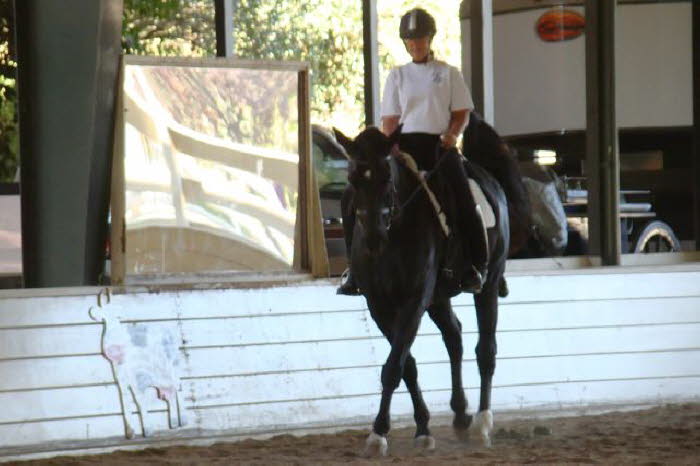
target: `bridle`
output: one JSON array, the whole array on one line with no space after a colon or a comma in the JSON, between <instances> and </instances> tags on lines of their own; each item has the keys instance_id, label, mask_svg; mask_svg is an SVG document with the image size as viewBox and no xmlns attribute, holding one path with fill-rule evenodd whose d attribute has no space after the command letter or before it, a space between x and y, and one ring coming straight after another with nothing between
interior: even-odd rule
<instances>
[{"instance_id":1,"label":"bridle","mask_svg":"<svg viewBox=\"0 0 700 466\"><path fill-rule=\"evenodd\" d=\"M439 145L436 149L436 156L437 162L431 170L427 171L418 171L415 162L409 154L403 153L393 153L389 156L394 158L418 178L418 184L404 201L399 204L398 194L396 184L396 179L392 172L391 183L391 204L381 209L380 214L388 217L386 230L391 232L391 227L397 222L420 191L425 191L434 208L445 236L449 236L449 228L446 223L444 210L437 202L434 195L427 185L427 183L438 170L446 157L440 155ZM356 209L356 215L359 217L367 213L365 209Z\"/></svg>"}]
</instances>

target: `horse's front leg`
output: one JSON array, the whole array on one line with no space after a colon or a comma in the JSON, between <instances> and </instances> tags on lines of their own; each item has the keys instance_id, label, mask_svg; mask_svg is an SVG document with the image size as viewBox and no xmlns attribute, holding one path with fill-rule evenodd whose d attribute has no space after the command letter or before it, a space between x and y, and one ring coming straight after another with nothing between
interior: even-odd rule
<instances>
[{"instance_id":1,"label":"horse's front leg","mask_svg":"<svg viewBox=\"0 0 700 466\"><path fill-rule=\"evenodd\" d=\"M410 394L414 410L414 419L416 423L416 431L414 439L414 443L416 447L432 450L435 446L434 438L432 437L428 426L430 418L430 414L421 392L417 379L417 367L415 359L409 351L406 360L403 371L403 380ZM391 345L392 339L392 325L391 318L384 315L374 315L373 317L378 326ZM376 439L379 443L383 443L380 439Z\"/></svg>"},{"instance_id":2,"label":"horse's front leg","mask_svg":"<svg viewBox=\"0 0 700 466\"><path fill-rule=\"evenodd\" d=\"M414 445L419 448L423 448L427 450L431 450L435 448L435 441L431 434L428 426L430 418L430 414L421 392L417 379L417 365L414 357L409 353L406 359L403 371L403 378L411 397L414 410L414 418L416 425L416 431L414 439Z\"/></svg>"},{"instance_id":3,"label":"horse's front leg","mask_svg":"<svg viewBox=\"0 0 700 466\"><path fill-rule=\"evenodd\" d=\"M387 454L388 447L386 436L390 429L390 406L392 397L404 374L407 360L410 354L410 348L416 336L423 309L419 306L413 306L409 308L404 308L396 317L395 323L391 332L391 350L381 372L382 392L379 411L373 426L373 431L368 438L366 444L365 454L369 455L378 454L383 456ZM409 370L413 369L413 373L417 375L415 371L415 359L409 366ZM417 379L414 386L417 388ZM427 418L425 424L427 430Z\"/></svg>"}]
</instances>

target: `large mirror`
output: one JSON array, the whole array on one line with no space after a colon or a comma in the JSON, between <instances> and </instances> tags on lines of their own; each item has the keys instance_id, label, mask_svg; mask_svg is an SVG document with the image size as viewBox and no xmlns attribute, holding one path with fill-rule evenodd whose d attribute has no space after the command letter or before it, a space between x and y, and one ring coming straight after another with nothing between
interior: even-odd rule
<instances>
[{"instance_id":1,"label":"large mirror","mask_svg":"<svg viewBox=\"0 0 700 466\"><path fill-rule=\"evenodd\" d=\"M152 277L173 274L220 272L277 272L303 269L306 232L305 185L313 181L305 177L308 157L308 97L305 92L306 65L295 63L240 62L233 60L165 60L153 57L124 57L122 83L113 182L113 234L120 236L113 264L113 282L128 277Z\"/></svg>"}]
</instances>

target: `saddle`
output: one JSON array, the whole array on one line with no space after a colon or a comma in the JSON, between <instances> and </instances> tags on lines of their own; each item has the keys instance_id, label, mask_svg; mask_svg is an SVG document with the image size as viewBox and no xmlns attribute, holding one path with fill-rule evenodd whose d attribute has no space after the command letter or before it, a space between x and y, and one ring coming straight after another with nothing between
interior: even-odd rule
<instances>
[{"instance_id":1,"label":"saddle","mask_svg":"<svg viewBox=\"0 0 700 466\"><path fill-rule=\"evenodd\" d=\"M496 223L495 214L493 208L487 199L481 187L473 178L469 178L469 186L476 205L480 207L485 228L490 228L495 227Z\"/></svg>"}]
</instances>

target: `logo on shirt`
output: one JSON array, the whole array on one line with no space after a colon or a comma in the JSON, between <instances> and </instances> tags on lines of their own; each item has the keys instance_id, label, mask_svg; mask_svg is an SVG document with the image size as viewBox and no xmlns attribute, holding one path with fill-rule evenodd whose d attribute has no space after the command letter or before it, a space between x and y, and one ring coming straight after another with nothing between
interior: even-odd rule
<instances>
[{"instance_id":1,"label":"logo on shirt","mask_svg":"<svg viewBox=\"0 0 700 466\"><path fill-rule=\"evenodd\" d=\"M439 70L434 70L433 72L432 79L433 83L437 84L441 84L443 82L444 78L444 73L443 73Z\"/></svg>"}]
</instances>

